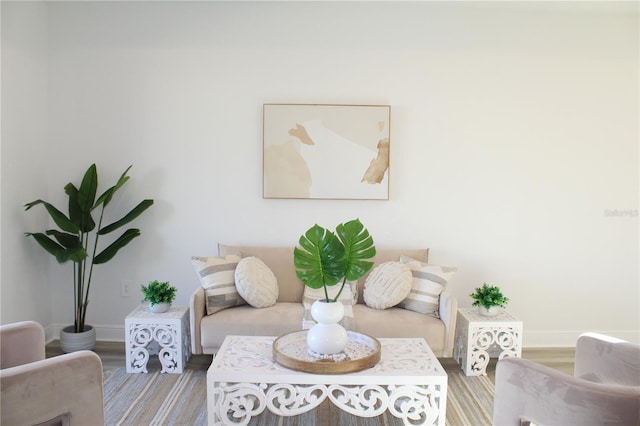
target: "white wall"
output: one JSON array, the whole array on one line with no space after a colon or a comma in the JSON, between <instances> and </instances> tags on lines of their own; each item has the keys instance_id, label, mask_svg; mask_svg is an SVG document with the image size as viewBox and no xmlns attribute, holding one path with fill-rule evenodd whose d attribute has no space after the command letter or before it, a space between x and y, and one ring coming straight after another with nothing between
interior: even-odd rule
<instances>
[{"instance_id":1,"label":"white wall","mask_svg":"<svg viewBox=\"0 0 640 426\"><path fill-rule=\"evenodd\" d=\"M48 183L33 178L18 194L5 187L6 144L29 175L39 168L24 162L31 152L13 139L3 139L3 250L8 232L21 233L26 225L23 213L4 219L5 203L20 207L24 191L44 193L54 202L63 202L62 187L96 161L105 188L131 163L131 182L113 206L112 220L143 198L153 197L157 204L135 223L144 233L111 263L97 268L88 320L98 327L99 338L122 338L123 319L140 299L120 297L120 281L131 280L138 285L153 279L169 280L179 288L177 303L186 304L198 280L190 264L190 255L215 255L217 242L290 245L314 222L329 226L360 216L380 246L431 246L431 261L460 268L450 287L462 306L470 305L469 293L484 281L499 285L512 300L509 310L524 320L526 346L571 345L579 332L592 329L639 341L638 204L638 6L632 3L492 3L184 2L48 2L48 17ZM390 104L392 111L391 201L262 200L261 108L264 102ZM70 271L51 262L33 263L32 242L15 236L20 263L2 275L3 297L34 266L52 278L53 326L71 322ZM635 210L635 215L613 216L605 214L611 210Z\"/></svg>"},{"instance_id":2,"label":"white wall","mask_svg":"<svg viewBox=\"0 0 640 426\"><path fill-rule=\"evenodd\" d=\"M44 325L48 334L52 333L52 291L48 273L49 259L43 252L27 242L23 232L28 229L33 230L46 224L46 216L42 211L26 216L23 211L24 204L35 199L48 196L48 169L46 159L48 155L48 97L47 9L45 3L35 2L13 3L4 1L1 6L2 12L2 85L1 208L1 256L2 260L0 317L2 323L24 320L36 320Z\"/></svg>"}]
</instances>

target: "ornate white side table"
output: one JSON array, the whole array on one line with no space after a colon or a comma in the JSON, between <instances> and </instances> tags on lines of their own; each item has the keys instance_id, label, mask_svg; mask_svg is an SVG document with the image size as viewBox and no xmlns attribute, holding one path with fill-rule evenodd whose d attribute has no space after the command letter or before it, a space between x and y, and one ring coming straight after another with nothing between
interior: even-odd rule
<instances>
[{"instance_id":1,"label":"ornate white side table","mask_svg":"<svg viewBox=\"0 0 640 426\"><path fill-rule=\"evenodd\" d=\"M162 368L161 373L181 373L190 356L189 306L172 306L169 311L160 314L148 313L146 305L140 305L125 318L126 348L126 373L147 373L147 365L150 355L158 355Z\"/></svg>"},{"instance_id":2,"label":"ornate white side table","mask_svg":"<svg viewBox=\"0 0 640 426\"><path fill-rule=\"evenodd\" d=\"M491 357L503 358L512 356L521 358L523 322L505 311L493 317L479 315L477 307L472 308L458 308L454 350L454 359L460 364L466 376L473 376L486 375L486 369Z\"/></svg>"},{"instance_id":3,"label":"ornate white side table","mask_svg":"<svg viewBox=\"0 0 640 426\"><path fill-rule=\"evenodd\" d=\"M401 419L405 425L419 424L444 426L446 416L447 374L423 338L396 338L378 339L381 344L381 361L369 369L348 374L313 374L291 370L273 361L273 343L276 337L250 336L227 336L207 373L208 425L248 425L252 418L267 409L280 416L293 416L310 411L328 399L341 410L360 417L376 417L387 410L394 416Z\"/></svg>"}]
</instances>

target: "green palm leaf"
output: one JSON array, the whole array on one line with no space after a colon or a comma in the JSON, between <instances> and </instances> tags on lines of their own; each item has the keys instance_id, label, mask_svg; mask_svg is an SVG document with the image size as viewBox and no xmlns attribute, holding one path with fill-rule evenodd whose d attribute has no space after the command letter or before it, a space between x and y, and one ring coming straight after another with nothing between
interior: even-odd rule
<instances>
[{"instance_id":1,"label":"green palm leaf","mask_svg":"<svg viewBox=\"0 0 640 426\"><path fill-rule=\"evenodd\" d=\"M59 227L64 231L72 233L79 233L79 227L63 213L55 207L49 203L42 200L36 200L25 205L25 210L28 210L37 205L42 204L45 208L54 222Z\"/></svg>"},{"instance_id":2,"label":"green palm leaf","mask_svg":"<svg viewBox=\"0 0 640 426\"><path fill-rule=\"evenodd\" d=\"M113 258L119 250L128 244L132 240L140 235L141 233L139 229L132 229L127 230L115 241L96 256L95 256L93 260L93 264L100 264L105 263Z\"/></svg>"},{"instance_id":3,"label":"green palm leaf","mask_svg":"<svg viewBox=\"0 0 640 426\"><path fill-rule=\"evenodd\" d=\"M99 230L98 233L102 235L109 233L119 228L132 221L136 218L152 205L153 205L154 201L149 199L146 199L141 202L122 218L119 220Z\"/></svg>"},{"instance_id":4,"label":"green palm leaf","mask_svg":"<svg viewBox=\"0 0 640 426\"><path fill-rule=\"evenodd\" d=\"M98 182L97 169L96 165L92 164L87 170L82 180L80 188L77 195L78 199L78 205L83 213L86 212L90 212L94 203L97 191Z\"/></svg>"},{"instance_id":5,"label":"green palm leaf","mask_svg":"<svg viewBox=\"0 0 640 426\"><path fill-rule=\"evenodd\" d=\"M116 191L121 187L129 180L129 176L126 175L132 166L130 165L124 172L121 176L116 184L105 191L98 199L93 206L92 210L102 204L105 208L108 205Z\"/></svg>"},{"instance_id":6,"label":"green palm leaf","mask_svg":"<svg viewBox=\"0 0 640 426\"><path fill-rule=\"evenodd\" d=\"M80 191L71 182L65 186L65 192L68 196L68 207L70 220L79 227L80 231L86 233L92 231L95 227L95 222L91 215L91 211L83 210L80 204L79 197Z\"/></svg>"},{"instance_id":7,"label":"green palm leaf","mask_svg":"<svg viewBox=\"0 0 640 426\"><path fill-rule=\"evenodd\" d=\"M354 220L341 224L336 227L337 234L345 248L345 252L347 267L345 274L347 280L352 281L357 280L369 271L373 265L374 262L363 260L373 258L376 252L373 240L368 231L358 218Z\"/></svg>"},{"instance_id":8,"label":"green palm leaf","mask_svg":"<svg viewBox=\"0 0 640 426\"><path fill-rule=\"evenodd\" d=\"M58 263L64 263L68 261L80 262L87 257L87 251L82 247L74 247L66 248L56 242L42 233L26 233L27 236L32 236L44 249L55 257ZM52 231L47 231L48 233Z\"/></svg>"},{"instance_id":9,"label":"green palm leaf","mask_svg":"<svg viewBox=\"0 0 640 426\"><path fill-rule=\"evenodd\" d=\"M335 285L343 277L345 268L344 248L335 234L315 224L300 238L299 242L300 246L294 249L294 264L296 268L296 274L304 284L312 288L320 288L327 286Z\"/></svg>"},{"instance_id":10,"label":"green palm leaf","mask_svg":"<svg viewBox=\"0 0 640 426\"><path fill-rule=\"evenodd\" d=\"M30 236L34 238L38 243L42 247L49 253L57 257L58 253L64 250L65 248L52 239L48 237L43 233L25 233L26 236Z\"/></svg>"},{"instance_id":11,"label":"green palm leaf","mask_svg":"<svg viewBox=\"0 0 640 426\"><path fill-rule=\"evenodd\" d=\"M61 232L57 230L47 230L46 234L54 237L57 242L65 248L74 248L83 247L80 239L77 234L72 234Z\"/></svg>"}]
</instances>

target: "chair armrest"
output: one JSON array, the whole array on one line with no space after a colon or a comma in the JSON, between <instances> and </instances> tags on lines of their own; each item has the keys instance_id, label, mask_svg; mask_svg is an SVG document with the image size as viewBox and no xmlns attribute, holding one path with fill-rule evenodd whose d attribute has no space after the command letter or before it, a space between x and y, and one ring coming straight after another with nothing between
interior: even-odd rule
<instances>
[{"instance_id":1,"label":"chair armrest","mask_svg":"<svg viewBox=\"0 0 640 426\"><path fill-rule=\"evenodd\" d=\"M92 351L79 351L27 364L0 370L0 386L2 397L2 407L0 423L4 425L23 424L40 424L56 418L63 418L70 425L104 425L103 392L103 375L101 359Z\"/></svg>"},{"instance_id":2,"label":"chair armrest","mask_svg":"<svg viewBox=\"0 0 640 426\"><path fill-rule=\"evenodd\" d=\"M640 386L640 345L597 333L585 333L579 336L576 347L574 376L595 382L633 386Z\"/></svg>"},{"instance_id":3,"label":"chair armrest","mask_svg":"<svg viewBox=\"0 0 640 426\"><path fill-rule=\"evenodd\" d=\"M192 354L203 354L203 351L201 341L201 322L206 313L205 296L205 292L202 287L198 287L192 294L190 298L190 320L191 346Z\"/></svg>"},{"instance_id":4,"label":"chair armrest","mask_svg":"<svg viewBox=\"0 0 640 426\"><path fill-rule=\"evenodd\" d=\"M452 357L455 335L455 331L457 316L457 306L458 308L457 300L454 295L445 290L441 293L439 301L439 315L445 326L445 339L443 349L442 357ZM440 356L440 353L435 355Z\"/></svg>"},{"instance_id":5,"label":"chair armrest","mask_svg":"<svg viewBox=\"0 0 640 426\"><path fill-rule=\"evenodd\" d=\"M0 369L8 368L45 359L45 335L43 327L38 323L34 321L25 321L4 325L0 327L0 359Z\"/></svg>"},{"instance_id":6,"label":"chair armrest","mask_svg":"<svg viewBox=\"0 0 640 426\"><path fill-rule=\"evenodd\" d=\"M640 387L635 387L594 383L586 381L525 359L510 357L499 361L496 368L493 424L501 426L519 426L530 422L543 425L547 424L570 425L637 424L640 419Z\"/></svg>"}]
</instances>

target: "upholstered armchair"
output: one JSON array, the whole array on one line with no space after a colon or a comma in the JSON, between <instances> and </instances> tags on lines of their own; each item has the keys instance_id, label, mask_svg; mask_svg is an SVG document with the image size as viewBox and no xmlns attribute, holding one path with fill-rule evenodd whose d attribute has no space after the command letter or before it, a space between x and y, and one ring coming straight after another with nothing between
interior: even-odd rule
<instances>
[{"instance_id":1,"label":"upholstered armchair","mask_svg":"<svg viewBox=\"0 0 640 426\"><path fill-rule=\"evenodd\" d=\"M45 359L45 344L44 331L41 325L31 321L0 326L0 422L3 426L22 425L104 425L102 366L100 358L92 351L81 351Z\"/></svg>"},{"instance_id":2,"label":"upholstered armchair","mask_svg":"<svg viewBox=\"0 0 640 426\"><path fill-rule=\"evenodd\" d=\"M593 333L587 333L580 336L576 346L574 376L568 375L551 368L521 358L504 358L497 363L496 370L493 424L497 426L541 425L640 425L640 345Z\"/></svg>"}]
</instances>

